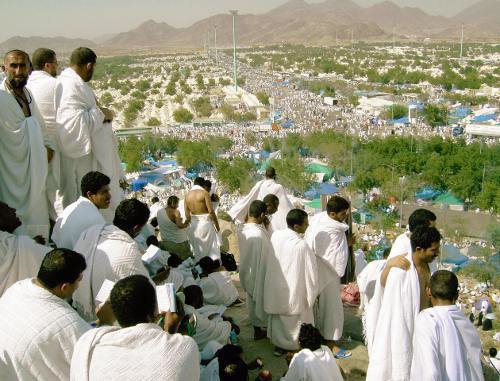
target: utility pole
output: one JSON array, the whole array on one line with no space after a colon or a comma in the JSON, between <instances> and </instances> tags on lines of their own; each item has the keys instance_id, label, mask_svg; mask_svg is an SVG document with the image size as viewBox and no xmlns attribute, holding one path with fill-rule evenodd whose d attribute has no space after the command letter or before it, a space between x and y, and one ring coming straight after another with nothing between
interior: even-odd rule
<instances>
[{"instance_id":1,"label":"utility pole","mask_svg":"<svg viewBox=\"0 0 500 381\"><path fill-rule=\"evenodd\" d=\"M462 22L461 29L461 36L460 53L460 60L462 59L463 53L463 46L464 30L464 25Z\"/></svg>"},{"instance_id":2,"label":"utility pole","mask_svg":"<svg viewBox=\"0 0 500 381\"><path fill-rule=\"evenodd\" d=\"M233 43L233 64L235 92L237 92L238 88L237 81L237 70L236 49L236 42L235 23L235 19L238 11L236 10L231 10L230 12L232 16L232 23Z\"/></svg>"},{"instance_id":3,"label":"utility pole","mask_svg":"<svg viewBox=\"0 0 500 381\"><path fill-rule=\"evenodd\" d=\"M217 25L215 25L214 28L214 42L215 58L216 66L218 65L218 61L217 44Z\"/></svg>"}]
</instances>

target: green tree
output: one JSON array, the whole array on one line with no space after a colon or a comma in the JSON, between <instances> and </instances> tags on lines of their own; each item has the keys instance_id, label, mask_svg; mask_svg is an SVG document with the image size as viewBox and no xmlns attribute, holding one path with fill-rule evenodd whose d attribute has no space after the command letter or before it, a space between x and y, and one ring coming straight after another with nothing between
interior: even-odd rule
<instances>
[{"instance_id":1,"label":"green tree","mask_svg":"<svg viewBox=\"0 0 500 381\"><path fill-rule=\"evenodd\" d=\"M176 86L175 82L170 81L167 86L166 91L165 90L166 95L170 95L171 96L175 95L176 91Z\"/></svg>"},{"instance_id":2,"label":"green tree","mask_svg":"<svg viewBox=\"0 0 500 381\"><path fill-rule=\"evenodd\" d=\"M151 88L149 81L145 80L140 80L136 83L136 87L139 91L144 92L145 92Z\"/></svg>"},{"instance_id":3,"label":"green tree","mask_svg":"<svg viewBox=\"0 0 500 381\"><path fill-rule=\"evenodd\" d=\"M203 77L202 75L198 73L195 78L196 80L197 86L200 91L205 90L205 86Z\"/></svg>"},{"instance_id":4,"label":"green tree","mask_svg":"<svg viewBox=\"0 0 500 381\"><path fill-rule=\"evenodd\" d=\"M182 104L184 100L184 96L181 94L177 94L174 98L174 102L179 103L177 104Z\"/></svg>"},{"instance_id":5,"label":"green tree","mask_svg":"<svg viewBox=\"0 0 500 381\"><path fill-rule=\"evenodd\" d=\"M164 104L162 100L157 100L155 103L155 107L158 108L162 108Z\"/></svg>"},{"instance_id":6,"label":"green tree","mask_svg":"<svg viewBox=\"0 0 500 381\"><path fill-rule=\"evenodd\" d=\"M183 107L179 107L181 108L176 109L173 114L174 120L179 123L189 123L193 120L193 115L190 111Z\"/></svg>"},{"instance_id":7,"label":"green tree","mask_svg":"<svg viewBox=\"0 0 500 381\"><path fill-rule=\"evenodd\" d=\"M127 164L127 172L136 172L141 169L142 157L142 152L143 148L141 143L139 139L135 136L131 136L126 139L120 140L119 143L119 152L121 161Z\"/></svg>"},{"instance_id":8,"label":"green tree","mask_svg":"<svg viewBox=\"0 0 500 381\"><path fill-rule=\"evenodd\" d=\"M308 189L309 189L313 182L313 176L305 171L304 164L298 157L284 157L283 159L271 160L270 165L275 168L280 183L287 188L302 194Z\"/></svg>"},{"instance_id":9,"label":"green tree","mask_svg":"<svg viewBox=\"0 0 500 381\"><path fill-rule=\"evenodd\" d=\"M207 145L207 141L183 141L179 143L176 155L178 163L188 169L196 166L197 165L212 165L214 160L214 156L210 149Z\"/></svg>"},{"instance_id":10,"label":"green tree","mask_svg":"<svg viewBox=\"0 0 500 381\"><path fill-rule=\"evenodd\" d=\"M203 117L208 117L211 115L212 111L212 106L208 97L200 97L193 101L193 106L197 114Z\"/></svg>"},{"instance_id":11,"label":"green tree","mask_svg":"<svg viewBox=\"0 0 500 381\"><path fill-rule=\"evenodd\" d=\"M246 144L250 146L255 146L257 143L257 137L254 131L247 131L244 136Z\"/></svg>"},{"instance_id":12,"label":"green tree","mask_svg":"<svg viewBox=\"0 0 500 381\"><path fill-rule=\"evenodd\" d=\"M219 159L215 161L215 167L217 175L217 179L221 185L222 185L230 192L234 192L238 190L242 193L246 193L249 189L252 183L255 167L251 160L238 157L233 158L232 160L226 159Z\"/></svg>"},{"instance_id":13,"label":"green tree","mask_svg":"<svg viewBox=\"0 0 500 381\"><path fill-rule=\"evenodd\" d=\"M357 107L359 104L359 98L355 95L353 95L349 97L349 102L352 106Z\"/></svg>"},{"instance_id":14,"label":"green tree","mask_svg":"<svg viewBox=\"0 0 500 381\"><path fill-rule=\"evenodd\" d=\"M106 92L102 94L100 98L100 103L104 106L109 107L109 105L113 102L113 98L111 94L112 93Z\"/></svg>"},{"instance_id":15,"label":"green tree","mask_svg":"<svg viewBox=\"0 0 500 381\"><path fill-rule=\"evenodd\" d=\"M146 123L147 126L155 127L156 126L160 126L161 124L160 120L155 117L151 117Z\"/></svg>"},{"instance_id":16,"label":"green tree","mask_svg":"<svg viewBox=\"0 0 500 381\"><path fill-rule=\"evenodd\" d=\"M225 120L231 120L229 121L235 120L235 112L233 107L227 103L224 103L219 109L219 110L223 115Z\"/></svg>"},{"instance_id":17,"label":"green tree","mask_svg":"<svg viewBox=\"0 0 500 381\"><path fill-rule=\"evenodd\" d=\"M424 118L426 123L433 127L438 126L443 126L447 124L448 111L446 106L435 105L431 104L426 104L423 109Z\"/></svg>"},{"instance_id":18,"label":"green tree","mask_svg":"<svg viewBox=\"0 0 500 381\"><path fill-rule=\"evenodd\" d=\"M261 91L262 92L258 92L255 94L258 100L264 105L269 105L269 97L266 93Z\"/></svg>"}]
</instances>

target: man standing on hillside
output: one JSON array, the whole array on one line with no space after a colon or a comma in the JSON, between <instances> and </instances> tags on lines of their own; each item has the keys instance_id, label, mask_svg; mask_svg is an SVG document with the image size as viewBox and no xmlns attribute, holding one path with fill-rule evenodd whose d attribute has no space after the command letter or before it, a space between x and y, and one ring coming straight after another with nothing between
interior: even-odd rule
<instances>
[{"instance_id":1,"label":"man standing on hillside","mask_svg":"<svg viewBox=\"0 0 500 381\"><path fill-rule=\"evenodd\" d=\"M51 158L51 150L45 148L44 138L41 126L44 122L29 91L26 87L30 65L29 55L19 50L12 50L4 56L3 70L7 76L0 86L0 200L16 210L18 215L24 226L28 227L32 225L45 226L48 233L49 218L45 184L48 170L48 162Z\"/></svg>"},{"instance_id":2,"label":"man standing on hillside","mask_svg":"<svg viewBox=\"0 0 500 381\"><path fill-rule=\"evenodd\" d=\"M67 181L63 190L63 203L65 207L75 201L80 195L78 187L84 175L92 171L98 171L111 178L110 186L112 201L109 209L104 213L107 220L111 221L117 205L123 199L120 185L123 175L115 137L111 125L113 114L111 110L100 107L97 103L95 95L88 83L92 78L97 58L96 54L89 48L82 47L74 50L70 58L70 67L64 70L58 78L56 88L55 102L57 110L56 121L60 126L60 133L63 163L62 175Z\"/></svg>"},{"instance_id":3,"label":"man standing on hillside","mask_svg":"<svg viewBox=\"0 0 500 381\"><path fill-rule=\"evenodd\" d=\"M56 122L55 97L56 78L58 65L56 54L52 49L40 48L33 53L32 59L33 71L30 75L27 86L31 93L44 121L43 132L47 139L49 147L53 150L53 157L49 164L47 181L46 183L50 217L54 222L63 209L62 204L57 196L57 192L60 187L60 148L58 132Z\"/></svg>"},{"instance_id":4,"label":"man standing on hillside","mask_svg":"<svg viewBox=\"0 0 500 381\"><path fill-rule=\"evenodd\" d=\"M186 222L190 224L188 231L188 236L193 253L196 261L198 261L207 255L213 259L220 259L220 240L218 236L220 229L217 217L214 211L209 193L203 187L205 182L203 178L197 177L194 182L194 185L187 194L185 200L185 210Z\"/></svg>"}]
</instances>

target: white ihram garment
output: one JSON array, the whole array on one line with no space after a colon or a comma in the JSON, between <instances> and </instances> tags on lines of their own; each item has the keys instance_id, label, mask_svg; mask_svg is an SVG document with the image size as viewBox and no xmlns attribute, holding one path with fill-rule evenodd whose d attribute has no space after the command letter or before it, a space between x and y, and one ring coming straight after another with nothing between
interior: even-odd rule
<instances>
[{"instance_id":1,"label":"white ihram garment","mask_svg":"<svg viewBox=\"0 0 500 381\"><path fill-rule=\"evenodd\" d=\"M271 242L268 233L263 225L252 223L246 223L238 231L238 241L240 257L239 274L241 286L247 294L247 305L251 324L256 327L266 327L268 322L268 316L264 310L264 298L265 290L264 285L267 267L268 258L271 254L272 248Z\"/></svg>"},{"instance_id":2,"label":"white ihram garment","mask_svg":"<svg viewBox=\"0 0 500 381\"><path fill-rule=\"evenodd\" d=\"M46 253L52 250L52 248L37 244L32 238L25 236L17 236L0 230L0 296L13 284L18 281L36 276L39 270L42 261Z\"/></svg>"},{"instance_id":3,"label":"white ihram garment","mask_svg":"<svg viewBox=\"0 0 500 381\"><path fill-rule=\"evenodd\" d=\"M128 328L106 327L95 329L84 334L77 343L71 363L71 381L91 381L103 380L112 381L135 380L154 381L158 380L181 381L198 381L200 376L199 362L200 358L196 343L189 337L178 334L169 334L156 324L152 323L143 323Z\"/></svg>"},{"instance_id":4,"label":"white ihram garment","mask_svg":"<svg viewBox=\"0 0 500 381\"><path fill-rule=\"evenodd\" d=\"M5 88L5 81L0 86L0 200L16 210L17 215L23 224L24 228L29 228L30 225L41 225L48 228L49 224L48 205L46 191L46 182L48 170L47 156L42 128L43 120L37 109L36 104L32 101L30 105L31 117L26 117L13 95ZM25 94L28 100L32 99L30 92L25 88Z\"/></svg>"},{"instance_id":5,"label":"white ihram garment","mask_svg":"<svg viewBox=\"0 0 500 381\"><path fill-rule=\"evenodd\" d=\"M80 196L75 202L66 207L57 219L53 229L52 239L58 248L64 248L73 249L82 232L95 225L101 225L105 224L104 218L97 207L87 198Z\"/></svg>"},{"instance_id":6,"label":"white ihram garment","mask_svg":"<svg viewBox=\"0 0 500 381\"><path fill-rule=\"evenodd\" d=\"M199 281L199 285L203 292L203 296L204 302L208 304L229 306L236 301L239 295L237 290L232 281L230 274L226 271L217 271L212 273L211 273L206 277L201 278Z\"/></svg>"},{"instance_id":7,"label":"white ihram garment","mask_svg":"<svg viewBox=\"0 0 500 381\"><path fill-rule=\"evenodd\" d=\"M57 79L55 102L57 111L56 116L62 151L62 189L65 207L76 200L80 194L80 183L84 175L90 171L99 171L110 177L111 205L105 214L112 217L117 206L123 197L119 182L123 177L123 172L118 154L117 141L110 123L103 123L104 115L97 105L95 95L91 87L71 68L66 68Z\"/></svg>"},{"instance_id":8,"label":"white ihram garment","mask_svg":"<svg viewBox=\"0 0 500 381\"><path fill-rule=\"evenodd\" d=\"M149 278L148 272L142 262L140 253L134 240L125 232L113 225L96 225L84 231L75 245L74 250L82 254L85 258L87 263L87 267L83 274L83 277L79 287L73 296L73 302L79 314L87 321L92 321L96 319L95 310L95 297L106 279L114 282L131 275L143 275Z\"/></svg>"},{"instance_id":9,"label":"white ihram garment","mask_svg":"<svg viewBox=\"0 0 500 381\"><path fill-rule=\"evenodd\" d=\"M476 328L456 305L448 305L429 308L420 312L416 321L413 342L413 358L411 370L411 381L418 381L423 380L430 381L484 381L481 362L482 346Z\"/></svg>"},{"instance_id":10,"label":"white ihram garment","mask_svg":"<svg viewBox=\"0 0 500 381\"><path fill-rule=\"evenodd\" d=\"M187 232L191 249L194 255L195 262L199 261L202 257L208 256L215 260L221 258L220 251L220 240L214 224L209 214L195 215L191 214L191 221Z\"/></svg>"},{"instance_id":11,"label":"white ihram garment","mask_svg":"<svg viewBox=\"0 0 500 381\"><path fill-rule=\"evenodd\" d=\"M370 362L367 373L367 381L404 380L409 380L412 357L412 343L415 323L420 307L420 288L418 275L411 255L406 257L412 265L407 271L397 268L391 268L385 288L381 284L379 275L374 296L370 302L366 315L366 338Z\"/></svg>"},{"instance_id":12,"label":"white ihram garment","mask_svg":"<svg viewBox=\"0 0 500 381\"><path fill-rule=\"evenodd\" d=\"M44 135L48 141L46 145L54 151L53 156L48 166L48 173L46 185L49 205L49 214L54 221L63 210L62 201L58 195L58 191L60 188L60 169L61 163L59 135L56 122L55 93L55 89L57 81L55 77L42 70L35 70L30 74L27 87L31 92L36 103L39 111L44 121L44 127L43 131Z\"/></svg>"},{"instance_id":13,"label":"white ihram garment","mask_svg":"<svg viewBox=\"0 0 500 381\"><path fill-rule=\"evenodd\" d=\"M326 346L322 345L319 349L312 351L308 349L303 349L294 355L290 363L289 368L285 376L281 378L281 381L343 381L341 373L334 356L330 349Z\"/></svg>"},{"instance_id":14,"label":"white ihram garment","mask_svg":"<svg viewBox=\"0 0 500 381\"><path fill-rule=\"evenodd\" d=\"M328 340L338 340L342 337L344 318L343 304L341 299L340 290L340 282L341 278L344 274L349 254L346 233L349 227L345 224L334 220L328 216L327 212L322 212L311 218L309 227L306 233L306 240L315 253L317 260L320 289L319 299L315 308L315 318L316 326L319 330L324 338Z\"/></svg>"},{"instance_id":15,"label":"white ihram garment","mask_svg":"<svg viewBox=\"0 0 500 381\"><path fill-rule=\"evenodd\" d=\"M279 200L279 206L271 221L272 226L274 231L285 229L287 228L286 221L286 217L289 211L293 209L293 205L289 199L283 186L277 183L272 179L266 179L258 182L255 185L245 197L240 200L229 210L228 214L235 220L242 222L246 219L251 202L255 200L262 200L269 194L273 194L277 196Z\"/></svg>"},{"instance_id":16,"label":"white ihram garment","mask_svg":"<svg viewBox=\"0 0 500 381\"><path fill-rule=\"evenodd\" d=\"M0 375L0 380L41 381L68 380L70 376L70 364L74 347L81 335L92 327L82 320L70 305L65 301L33 283L33 279L29 278L18 282L11 286L0 299Z\"/></svg>"},{"instance_id":17,"label":"white ihram garment","mask_svg":"<svg viewBox=\"0 0 500 381\"><path fill-rule=\"evenodd\" d=\"M315 255L302 236L290 229L274 232L271 241L273 248L272 255L269 255L265 279L264 310L269 314L268 335L274 345L287 350L298 350L298 335L301 323L314 323L313 310L313 305L318 293L318 273Z\"/></svg>"},{"instance_id":18,"label":"white ihram garment","mask_svg":"<svg viewBox=\"0 0 500 381\"><path fill-rule=\"evenodd\" d=\"M231 323L227 321L223 321L219 316L209 320L208 317L196 310L191 306L186 304L184 307L186 314L195 314L197 321L196 333L193 337L197 344L200 351L211 341L216 341L222 345L228 344L229 337L231 330Z\"/></svg>"}]
</instances>

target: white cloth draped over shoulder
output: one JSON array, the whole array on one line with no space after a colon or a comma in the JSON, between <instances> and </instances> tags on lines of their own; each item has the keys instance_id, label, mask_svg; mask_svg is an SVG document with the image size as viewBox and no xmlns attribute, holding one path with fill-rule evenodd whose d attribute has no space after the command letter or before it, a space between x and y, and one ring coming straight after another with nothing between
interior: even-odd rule
<instances>
[{"instance_id":1,"label":"white cloth draped over shoulder","mask_svg":"<svg viewBox=\"0 0 500 381\"><path fill-rule=\"evenodd\" d=\"M187 232L191 249L194 255L195 262L199 261L202 257L208 256L215 260L221 258L220 251L220 238L215 228L215 226L209 214L196 215L192 214L191 217L191 221Z\"/></svg>"},{"instance_id":2,"label":"white cloth draped over shoulder","mask_svg":"<svg viewBox=\"0 0 500 381\"><path fill-rule=\"evenodd\" d=\"M268 259L265 280L264 310L269 315L268 329L267 333L274 345L287 350L298 350L298 337L301 323L314 323L313 306L318 293L318 273L315 255L302 236L290 229L285 229L273 233L271 241L273 249Z\"/></svg>"},{"instance_id":3,"label":"white cloth draped over shoulder","mask_svg":"<svg viewBox=\"0 0 500 381\"><path fill-rule=\"evenodd\" d=\"M48 171L47 156L42 129L43 120L38 111L34 102L30 103L31 117L25 117L24 113L14 97L2 81L0 88L0 199L11 207L16 209L16 213L26 229L31 225L49 226L48 203L46 193L46 182ZM25 89L27 100L32 99L32 95Z\"/></svg>"},{"instance_id":4,"label":"white cloth draped over shoulder","mask_svg":"<svg viewBox=\"0 0 500 381\"><path fill-rule=\"evenodd\" d=\"M199 362L200 358L196 343L189 337L178 334L169 334L156 324L150 323L145 323L126 328L105 327L92 330L83 335L76 345L71 364L71 381L114 380L118 381L131 379L153 381L157 380L186 381L198 381L200 376Z\"/></svg>"},{"instance_id":5,"label":"white cloth draped over shoulder","mask_svg":"<svg viewBox=\"0 0 500 381\"><path fill-rule=\"evenodd\" d=\"M0 299L0 364L0 380L43 381L68 380L70 376L70 364L74 347L81 335L92 327L82 320L67 302L34 283L33 279L29 278L18 282L11 286Z\"/></svg>"},{"instance_id":6,"label":"white cloth draped over shoulder","mask_svg":"<svg viewBox=\"0 0 500 381\"><path fill-rule=\"evenodd\" d=\"M96 225L101 225L105 224L104 218L97 207L87 198L80 196L76 201L65 208L62 213L57 219L53 229L52 239L58 247L73 249L81 234L90 227Z\"/></svg>"},{"instance_id":7,"label":"white cloth draped over shoulder","mask_svg":"<svg viewBox=\"0 0 500 381\"><path fill-rule=\"evenodd\" d=\"M375 260L368 263L357 277L357 282L361 298L361 302L360 309L366 309L372 297L374 296L377 280L383 270L385 266L386 260Z\"/></svg>"},{"instance_id":8,"label":"white cloth draped over shoulder","mask_svg":"<svg viewBox=\"0 0 500 381\"><path fill-rule=\"evenodd\" d=\"M208 304L229 306L237 300L238 296L238 292L232 281L230 274L226 271L218 271L211 273L206 277L201 278L199 281L199 285L203 292L204 302Z\"/></svg>"},{"instance_id":9,"label":"white cloth draped over shoulder","mask_svg":"<svg viewBox=\"0 0 500 381\"><path fill-rule=\"evenodd\" d=\"M42 261L46 253L52 250L50 247L40 245L28 236L16 236L8 232L0 231L0 296L13 284L18 281L36 276L39 270Z\"/></svg>"},{"instance_id":10,"label":"white cloth draped over shoulder","mask_svg":"<svg viewBox=\"0 0 500 381\"><path fill-rule=\"evenodd\" d=\"M374 296L370 302L366 315L366 336L369 358L370 359L367 374L367 381L400 380L409 380L412 357L412 343L415 323L420 307L420 288L418 276L411 254L406 257L412 265L407 271L397 268L391 268L385 288L381 286L380 277L378 278Z\"/></svg>"},{"instance_id":11,"label":"white cloth draped over shoulder","mask_svg":"<svg viewBox=\"0 0 500 381\"><path fill-rule=\"evenodd\" d=\"M113 225L96 225L83 232L79 239L75 245L74 250L82 254L85 258L87 263L87 267L83 274L83 277L78 288L73 295L73 302L79 314L87 321L92 321L96 319L95 310L95 298L103 283L107 279L114 282L131 275L143 275L149 278L148 272L142 262L140 253L134 240L125 232Z\"/></svg>"},{"instance_id":12,"label":"white cloth draped over shoulder","mask_svg":"<svg viewBox=\"0 0 500 381\"><path fill-rule=\"evenodd\" d=\"M65 207L76 200L80 194L80 183L83 176L90 171L99 171L110 177L111 203L108 213L112 214L123 197L119 182L123 177L123 172L118 154L117 141L110 123L103 123L104 115L97 105L95 95L90 86L71 68L66 68L57 79L55 102L57 110L56 117L61 144L63 159L62 177L66 178L63 191Z\"/></svg>"},{"instance_id":13,"label":"white cloth draped over shoulder","mask_svg":"<svg viewBox=\"0 0 500 381\"><path fill-rule=\"evenodd\" d=\"M185 314L195 314L197 321L196 333L193 337L197 344L200 351L211 341L215 341L223 345L227 344L231 330L231 323L227 321L223 321L220 316L210 319L202 313L192 307L192 306L185 304Z\"/></svg>"},{"instance_id":14,"label":"white cloth draped over shoulder","mask_svg":"<svg viewBox=\"0 0 500 381\"><path fill-rule=\"evenodd\" d=\"M413 358L411 370L411 381L425 380L432 381L484 381L481 362L482 346L475 327L458 307L453 305L429 308L419 313L415 325L415 331L413 341Z\"/></svg>"},{"instance_id":15,"label":"white cloth draped over shoulder","mask_svg":"<svg viewBox=\"0 0 500 381\"><path fill-rule=\"evenodd\" d=\"M262 200L269 194L273 194L277 196L279 200L279 205L278 209L271 219L271 223L274 231L285 229L287 228L286 217L289 211L293 209L293 205L286 193L286 191L282 185L277 183L274 179L266 179L257 182L247 195L240 200L229 210L228 214L235 220L242 222L246 219L251 202L255 200Z\"/></svg>"},{"instance_id":16,"label":"white cloth draped over shoulder","mask_svg":"<svg viewBox=\"0 0 500 381\"><path fill-rule=\"evenodd\" d=\"M253 326L262 327L267 326L268 317L264 309L264 300L265 290L264 285L267 267L268 258L271 254L272 248L271 242L268 233L263 225L252 223L245 223L238 231L238 241L240 257L239 273L241 286L247 294L247 304L249 311L249 316Z\"/></svg>"},{"instance_id":17,"label":"white cloth draped over shoulder","mask_svg":"<svg viewBox=\"0 0 500 381\"><path fill-rule=\"evenodd\" d=\"M340 282L341 278L344 274L349 253L346 232L349 228L347 224L339 222L329 217L326 211L318 214L311 218L309 227L306 233L306 240L316 255L318 270L320 295L315 310L315 322L323 337L328 340L337 340L342 338L344 318L343 304L341 299L340 290Z\"/></svg>"},{"instance_id":18,"label":"white cloth draped over shoulder","mask_svg":"<svg viewBox=\"0 0 500 381\"><path fill-rule=\"evenodd\" d=\"M57 130L55 102L55 89L57 81L55 77L42 70L35 70L30 74L27 87L31 92L44 122L44 127L42 131L45 139L45 145L53 150L53 157L48 165L47 188L47 194L51 218L55 220L62 211L62 204L58 196L57 192L60 188L60 168L61 164L59 135Z\"/></svg>"},{"instance_id":19,"label":"white cloth draped over shoulder","mask_svg":"<svg viewBox=\"0 0 500 381\"><path fill-rule=\"evenodd\" d=\"M413 251L411 246L411 242L410 238L411 232L407 231L398 236L395 240L391 248L390 254L387 259L390 259L396 256L401 255L411 255ZM438 270L438 260L436 259L428 265L431 273L431 274Z\"/></svg>"},{"instance_id":20,"label":"white cloth draped over shoulder","mask_svg":"<svg viewBox=\"0 0 500 381\"><path fill-rule=\"evenodd\" d=\"M319 349L312 351L309 349L303 349L294 355L290 363L289 368L285 376L281 378L281 381L344 381L334 356L330 349L326 346L322 345Z\"/></svg>"}]
</instances>

